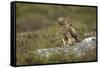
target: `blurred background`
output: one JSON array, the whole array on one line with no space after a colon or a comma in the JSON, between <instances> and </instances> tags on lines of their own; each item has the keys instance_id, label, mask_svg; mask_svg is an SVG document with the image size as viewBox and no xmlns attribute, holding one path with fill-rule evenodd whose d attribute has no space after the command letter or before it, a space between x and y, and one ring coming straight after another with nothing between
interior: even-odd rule
<instances>
[{"instance_id":1,"label":"blurred background","mask_svg":"<svg viewBox=\"0 0 100 68\"><path fill-rule=\"evenodd\" d=\"M80 6L70 6L58 5L36 4L18 3L16 3L16 32L17 30L16 45L17 63L18 65L29 64L48 63L52 63L47 60L44 61L43 59L41 59L37 60L35 56L33 54L34 51L41 48L47 48L58 47L62 47L62 41L58 34L60 28L59 27L57 20L57 18L61 16L66 17L68 18L68 22L71 23L76 30L79 35L80 39L83 39L88 36L95 36L96 30L96 12L97 8L96 7ZM75 58L75 59L70 59L73 57L74 58L74 56L71 56L71 58L69 58L59 59L64 56L62 55L61 57L60 55L57 59L57 62L54 61L56 61L54 58L52 62L53 63L57 63L66 62L71 60L72 61L76 60L77 59L79 61L87 59L86 58L80 59ZM90 59L92 58L90 56L88 60L93 60L95 59L95 55L93 55L94 59Z\"/></svg>"}]
</instances>

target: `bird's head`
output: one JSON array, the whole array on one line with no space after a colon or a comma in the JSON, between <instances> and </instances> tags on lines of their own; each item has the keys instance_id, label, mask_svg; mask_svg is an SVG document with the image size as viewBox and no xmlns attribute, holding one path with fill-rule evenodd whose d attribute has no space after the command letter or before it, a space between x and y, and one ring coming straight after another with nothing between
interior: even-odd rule
<instances>
[{"instance_id":1,"label":"bird's head","mask_svg":"<svg viewBox=\"0 0 100 68\"><path fill-rule=\"evenodd\" d=\"M60 25L64 25L65 23L65 18L63 17L59 17L57 20L59 24Z\"/></svg>"}]
</instances>

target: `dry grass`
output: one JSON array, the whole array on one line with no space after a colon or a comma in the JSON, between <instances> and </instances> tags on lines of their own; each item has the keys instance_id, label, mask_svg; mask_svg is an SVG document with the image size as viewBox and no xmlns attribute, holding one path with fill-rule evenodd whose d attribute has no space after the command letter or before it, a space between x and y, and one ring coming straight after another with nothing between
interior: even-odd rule
<instances>
[{"instance_id":1,"label":"dry grass","mask_svg":"<svg viewBox=\"0 0 100 68\"><path fill-rule=\"evenodd\" d=\"M55 56L50 57L50 59L45 59L44 57L40 57L33 54L34 51L38 49L46 48L61 47L62 43L62 41L60 37L56 33L60 32L59 31L59 26L56 20L59 16L68 16L69 19L68 20L75 28L79 34L80 35L80 39L83 39L84 37L84 33L90 32L94 31L92 30L93 28L95 32L96 30L96 8L94 7L83 7L65 6L45 5L47 6L43 5L25 4L17 4L17 9L16 14L17 12L16 26L17 33L16 40L16 56L17 63L15 64L19 65L36 64L54 63L72 62L81 61L89 61L96 60L96 54L95 50L93 51L87 52L86 56L82 57L83 58L76 57L73 55L69 55L69 57L67 57L61 52L60 54L56 54ZM42 7L44 8L41 8Z\"/></svg>"}]
</instances>

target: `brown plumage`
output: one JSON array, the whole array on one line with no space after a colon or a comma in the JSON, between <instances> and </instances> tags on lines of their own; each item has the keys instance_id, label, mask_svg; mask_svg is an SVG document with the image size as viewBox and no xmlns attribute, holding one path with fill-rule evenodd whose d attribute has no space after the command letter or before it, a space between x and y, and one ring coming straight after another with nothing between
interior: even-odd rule
<instances>
[{"instance_id":1,"label":"brown plumage","mask_svg":"<svg viewBox=\"0 0 100 68\"><path fill-rule=\"evenodd\" d=\"M66 19L63 17L59 17L58 20L58 22L61 27L61 32L65 41L68 42L69 45L68 39L72 39L71 38L75 39L76 43L77 42L79 41L77 32L75 30L72 25L68 23Z\"/></svg>"}]
</instances>

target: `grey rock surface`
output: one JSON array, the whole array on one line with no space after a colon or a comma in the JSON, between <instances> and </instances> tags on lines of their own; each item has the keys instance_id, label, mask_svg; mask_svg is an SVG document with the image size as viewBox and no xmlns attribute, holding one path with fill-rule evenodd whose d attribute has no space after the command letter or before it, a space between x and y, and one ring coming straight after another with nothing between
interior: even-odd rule
<instances>
[{"instance_id":1,"label":"grey rock surface","mask_svg":"<svg viewBox=\"0 0 100 68\"><path fill-rule=\"evenodd\" d=\"M74 46L70 46L59 48L61 47L49 48L39 49L34 52L35 55L42 57L48 58L53 55L54 57L54 55L62 52L63 53L67 56L67 55L71 55L72 54L76 56L76 57L80 57L86 54L86 52L89 52L87 51L92 50L96 48L96 37L90 37L86 38L82 41L77 43L76 42Z\"/></svg>"}]
</instances>

